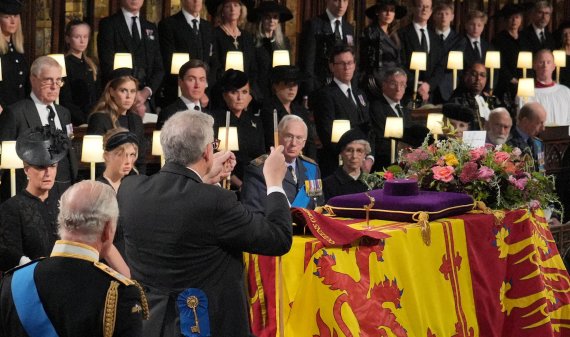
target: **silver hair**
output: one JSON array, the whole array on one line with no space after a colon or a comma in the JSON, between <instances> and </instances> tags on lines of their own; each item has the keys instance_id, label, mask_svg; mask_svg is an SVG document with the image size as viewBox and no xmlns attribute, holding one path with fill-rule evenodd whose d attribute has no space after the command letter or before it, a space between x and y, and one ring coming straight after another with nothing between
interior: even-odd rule
<instances>
[{"instance_id":1,"label":"silver hair","mask_svg":"<svg viewBox=\"0 0 570 337\"><path fill-rule=\"evenodd\" d=\"M208 143L213 142L214 132L213 127L214 119L209 115L198 111L186 110L177 113L166 121L162 129L160 139L163 150L165 161L177 163L181 165L186 166L193 164L199 160L205 149Z\"/></svg>"},{"instance_id":2,"label":"silver hair","mask_svg":"<svg viewBox=\"0 0 570 337\"><path fill-rule=\"evenodd\" d=\"M402 68L396 67L391 67L393 68L389 68L382 73L381 76L381 81L384 82L388 80L392 77L398 75L402 75L406 77L407 79L407 74Z\"/></svg>"},{"instance_id":3,"label":"silver hair","mask_svg":"<svg viewBox=\"0 0 570 337\"><path fill-rule=\"evenodd\" d=\"M51 57L47 56L41 56L36 59L32 64L30 70L31 75L38 77L45 68L49 67L53 67L57 68L61 71L62 71L62 67L61 66L56 60Z\"/></svg>"},{"instance_id":4,"label":"silver hair","mask_svg":"<svg viewBox=\"0 0 570 337\"><path fill-rule=\"evenodd\" d=\"M369 142L365 140L361 139L357 139L347 144L342 150L344 150L346 147L347 146L353 143L364 145L366 155L370 154L371 152L371 147Z\"/></svg>"},{"instance_id":5,"label":"silver hair","mask_svg":"<svg viewBox=\"0 0 570 337\"><path fill-rule=\"evenodd\" d=\"M309 135L308 134L308 129L306 124L302 118L296 115L290 114L284 116L281 120L278 125L278 133L281 134L287 128L288 124L294 121L300 122L303 124L305 131L305 136Z\"/></svg>"},{"instance_id":6,"label":"silver hair","mask_svg":"<svg viewBox=\"0 0 570 337\"><path fill-rule=\"evenodd\" d=\"M490 111L490 113L488 117L488 120L492 119L491 118L491 116L505 114L509 116L510 118L510 114L509 112L506 108L502 107L498 107Z\"/></svg>"},{"instance_id":7,"label":"silver hair","mask_svg":"<svg viewBox=\"0 0 570 337\"><path fill-rule=\"evenodd\" d=\"M95 243L103 232L106 223L110 222L114 229L116 227L119 211L115 193L111 187L100 182L86 180L73 185L62 195L59 204L60 211L57 219L58 223L58 234L62 239L77 238L86 243Z\"/></svg>"}]
</instances>

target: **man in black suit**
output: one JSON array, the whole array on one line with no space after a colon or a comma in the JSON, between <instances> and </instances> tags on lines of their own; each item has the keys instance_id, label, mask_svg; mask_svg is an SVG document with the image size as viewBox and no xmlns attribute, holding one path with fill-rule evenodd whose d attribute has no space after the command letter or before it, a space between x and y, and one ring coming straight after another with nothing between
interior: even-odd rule
<instances>
[{"instance_id":1,"label":"man in black suit","mask_svg":"<svg viewBox=\"0 0 570 337\"><path fill-rule=\"evenodd\" d=\"M456 32L451 26L454 19L454 6L452 2L441 1L434 7L433 18L435 32L437 36L443 44L443 52L445 56L445 60L443 64L447 64L448 53L453 50L454 51L464 50L464 40L461 35ZM444 75L434 95L433 103L440 103L447 102L449 99L453 90L453 83L452 70L448 69L444 69Z\"/></svg>"},{"instance_id":2,"label":"man in black suit","mask_svg":"<svg viewBox=\"0 0 570 337\"><path fill-rule=\"evenodd\" d=\"M433 100L432 96L438 88L438 86L444 75L444 67L443 63L446 59L441 41L432 30L428 28L428 21L432 13L432 0L412 0L412 22L407 26L402 28L399 32L400 41L402 42L401 57L403 69L410 69L411 56L414 51L420 51L427 52L427 63L426 71L420 71L420 83L417 89L418 97L423 101ZM412 76L408 76L408 95L413 92L413 83L414 77L412 72Z\"/></svg>"},{"instance_id":3,"label":"man in black suit","mask_svg":"<svg viewBox=\"0 0 570 337\"><path fill-rule=\"evenodd\" d=\"M535 164L535 169L542 172L545 170L544 145L542 141L538 137L539 134L545 130L545 125L547 117L547 113L543 106L537 102L531 102L524 105L521 109L518 114L517 122L515 127L511 128L510 137L507 141L507 144L513 147L517 147L523 151L532 154Z\"/></svg>"},{"instance_id":4,"label":"man in black suit","mask_svg":"<svg viewBox=\"0 0 570 337\"><path fill-rule=\"evenodd\" d=\"M56 241L50 257L34 261L7 273L0 284L0 337L48 336L142 336L141 329L143 316L148 317L148 307L143 289L138 284L99 261L100 258L109 258L113 243L119 210L113 189L103 183L91 181L83 181L73 186L62 196L58 221L61 240ZM28 333L35 330L35 334Z\"/></svg>"},{"instance_id":5,"label":"man in black suit","mask_svg":"<svg viewBox=\"0 0 570 337\"><path fill-rule=\"evenodd\" d=\"M164 71L158 38L157 28L154 24L139 16L144 0L120 0L121 10L111 16L104 18L100 21L97 42L98 55L104 84L108 81L113 68L115 53L130 53L132 57L134 77L138 79L139 83L136 105L137 111L141 112L148 111L149 106L147 102L153 94L157 93L163 79Z\"/></svg>"},{"instance_id":6,"label":"man in black suit","mask_svg":"<svg viewBox=\"0 0 570 337\"><path fill-rule=\"evenodd\" d=\"M169 72L171 68L172 56L173 53L190 53L190 60L196 59L204 61L209 67L215 70L209 74L216 74L215 67L212 63L217 58L213 56L213 43L212 26L210 22L201 18L200 15L203 5L203 0L181 0L181 10L177 13L160 21L158 28L160 40L160 46L165 70ZM176 81L174 75L167 75L164 85L163 101L165 106L172 103L176 99L177 95ZM214 83L214 77L211 76L207 78L212 86Z\"/></svg>"},{"instance_id":7,"label":"man in black suit","mask_svg":"<svg viewBox=\"0 0 570 337\"><path fill-rule=\"evenodd\" d=\"M302 34L301 46L299 58L299 62L301 70L311 77L305 84L302 89L303 98L306 99L310 93L324 86L329 83L332 77L331 71L327 66L329 56L335 46L344 45L355 46L354 27L349 23L343 17L348 7L349 0L326 0L326 9L325 13L313 18L305 23Z\"/></svg>"},{"instance_id":8,"label":"man in black suit","mask_svg":"<svg viewBox=\"0 0 570 337\"><path fill-rule=\"evenodd\" d=\"M73 135L73 129L70 111L65 108L54 103L58 97L63 81L61 77L62 69L58 62L51 57L41 56L33 62L30 72L30 79L32 91L29 97L13 104L0 114L0 141L15 140L25 130L48 125L52 128L61 130L69 137ZM61 195L77 178L78 161L75 152L71 147L66 157L59 161L55 184L52 190ZM10 190L9 176L7 171L3 176L1 191L2 200L8 199ZM26 186L26 178L22 170L17 170L17 188L18 192Z\"/></svg>"},{"instance_id":9,"label":"man in black suit","mask_svg":"<svg viewBox=\"0 0 570 337\"><path fill-rule=\"evenodd\" d=\"M285 160L288 170L283 181L283 186L289 202L294 207L299 207L313 209L315 208L314 202L307 194L305 184L305 180L312 180L321 179L321 177L318 165L314 160L302 155L302 151L307 140L308 132L307 126L301 117L290 114L283 117L278 125L279 143L284 146L284 152ZM263 175L263 167L268 155L263 155L252 161L244 170L244 183L242 189L241 200L243 204L253 211L263 213L265 209L264 205L267 193L266 185Z\"/></svg>"},{"instance_id":10,"label":"man in black suit","mask_svg":"<svg viewBox=\"0 0 570 337\"><path fill-rule=\"evenodd\" d=\"M486 14L478 10L471 10L466 17L465 28L466 33L464 37L463 62L465 67L476 62L484 64L485 62L486 52L491 49L490 43L482 37L482 33L487 22L488 18Z\"/></svg>"},{"instance_id":11,"label":"man in black suit","mask_svg":"<svg viewBox=\"0 0 570 337\"><path fill-rule=\"evenodd\" d=\"M180 111L189 110L193 110L207 112L205 107L203 107L201 102L205 95L205 91L208 85L207 74L208 76L208 67L206 63L198 59L191 59L190 61L181 66L178 78L178 84L182 95L175 100L171 105L160 111L156 126L159 131L169 117Z\"/></svg>"},{"instance_id":12,"label":"man in black suit","mask_svg":"<svg viewBox=\"0 0 570 337\"><path fill-rule=\"evenodd\" d=\"M402 117L404 128L411 126L411 118L409 109L400 103L405 93L407 84L407 76L405 71L400 68L393 68L386 71L381 81L382 95L379 99L372 101L370 105L370 116L371 132L373 136L373 141L375 145L375 158L374 171L381 171L386 167L390 165L390 140L384 137L385 126L387 117Z\"/></svg>"},{"instance_id":13,"label":"man in black suit","mask_svg":"<svg viewBox=\"0 0 570 337\"><path fill-rule=\"evenodd\" d=\"M334 77L332 82L319 90L311 97L310 106L314 113L316 129L323 147L318 154L318 161L323 175L327 176L333 172L338 165L338 158L336 149L331 140L333 124L334 120L342 119L350 121L351 128L359 128L368 135L369 108L366 96L357 86L352 84L356 66L353 49L347 46L337 46L332 52L329 59L329 68Z\"/></svg>"},{"instance_id":14,"label":"man in black suit","mask_svg":"<svg viewBox=\"0 0 570 337\"><path fill-rule=\"evenodd\" d=\"M553 35L546 28L550 22L553 9L551 4L547 1L537 1L534 5L531 16L531 24L525 28L523 30L521 35L527 40L529 49L533 54L542 49L554 50L556 44Z\"/></svg>"},{"instance_id":15,"label":"man in black suit","mask_svg":"<svg viewBox=\"0 0 570 337\"><path fill-rule=\"evenodd\" d=\"M245 292L243 262L243 252L275 256L285 254L292 245L292 223L287 199L282 186L286 167L281 145L265 160L264 173L268 194L265 201L265 216L249 212L237 199L235 194L214 184L230 174L230 170L223 170L224 165L231 157L231 152L213 153L218 143L214 139L212 116L196 111L175 113L165 124L161 133L161 142L166 162L160 172L152 176L132 176L123 180L118 195L119 205L123 219L126 254L133 278L139 280L146 288L151 310L150 321L143 323L143 335L148 337L163 336L181 336L180 329L186 330L184 335L190 335L190 328L197 325L203 335L246 337L251 336L248 321L248 298ZM187 304L195 304L197 322L192 309Z\"/></svg>"}]
</instances>

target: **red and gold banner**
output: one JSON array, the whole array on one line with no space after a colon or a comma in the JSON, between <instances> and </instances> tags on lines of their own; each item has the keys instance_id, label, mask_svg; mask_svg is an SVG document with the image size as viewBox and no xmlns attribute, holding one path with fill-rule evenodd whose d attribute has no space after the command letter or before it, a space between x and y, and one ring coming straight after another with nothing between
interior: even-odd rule
<instances>
[{"instance_id":1,"label":"red and gold banner","mask_svg":"<svg viewBox=\"0 0 570 337\"><path fill-rule=\"evenodd\" d=\"M258 336L307 336L311 337L374 336L570 336L570 289L569 278L544 219L525 211L508 212L502 221L496 222L494 216L474 213L431 222L431 246L423 243L420 226L379 220L366 221L350 219L338 219L347 229L366 232L351 245L333 246L309 237L295 237L291 252L281 258L281 273L276 258L246 255L251 304L252 330ZM369 232L377 232L381 238L374 238Z\"/></svg>"}]
</instances>

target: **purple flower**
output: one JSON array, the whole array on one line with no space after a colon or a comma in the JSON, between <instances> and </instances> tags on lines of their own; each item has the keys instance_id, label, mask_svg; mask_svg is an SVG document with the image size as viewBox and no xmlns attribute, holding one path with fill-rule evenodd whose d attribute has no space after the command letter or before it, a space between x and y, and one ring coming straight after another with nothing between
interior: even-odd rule
<instances>
[{"instance_id":1,"label":"purple flower","mask_svg":"<svg viewBox=\"0 0 570 337\"><path fill-rule=\"evenodd\" d=\"M528 181L528 177L527 179L526 177L518 179L511 175L508 179L510 183L516 187L518 189L522 191L525 187Z\"/></svg>"}]
</instances>

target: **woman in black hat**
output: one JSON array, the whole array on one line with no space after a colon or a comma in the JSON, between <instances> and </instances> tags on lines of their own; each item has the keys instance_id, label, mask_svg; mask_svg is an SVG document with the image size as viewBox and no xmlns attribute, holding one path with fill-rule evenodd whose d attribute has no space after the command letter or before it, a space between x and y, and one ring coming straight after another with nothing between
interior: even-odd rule
<instances>
[{"instance_id":1,"label":"woman in black hat","mask_svg":"<svg viewBox=\"0 0 570 337\"><path fill-rule=\"evenodd\" d=\"M232 188L239 189L241 188L245 166L252 160L265 153L265 146L263 126L259 112L255 113L248 108L251 102L252 98L250 94L250 86L247 75L243 72L231 69L226 71L220 80L222 94L224 106L212 112L215 119L214 130L215 135L218 136L218 127L225 127L227 110L230 112L230 127L237 127L239 150L235 152L236 160L236 165L231 175Z\"/></svg>"},{"instance_id":2,"label":"woman in black hat","mask_svg":"<svg viewBox=\"0 0 570 337\"><path fill-rule=\"evenodd\" d=\"M364 79L368 85L369 79L373 81L372 74L386 68L397 67L401 67L400 52L400 43L395 26L394 21L400 19L406 15L407 11L405 7L397 4L396 0L378 0L376 4L366 9L365 13L368 18L372 20L371 24L364 29L361 39L360 56L360 64L363 74L367 74Z\"/></svg>"},{"instance_id":3,"label":"woman in black hat","mask_svg":"<svg viewBox=\"0 0 570 337\"><path fill-rule=\"evenodd\" d=\"M58 193L49 193L54 185L58 162L67 155L70 140L58 129L53 135L48 127L41 127L34 129L30 129L18 137L16 145L17 154L24 163L24 171L28 180L26 188L5 202L0 207L0 270L4 271L43 256L48 256L57 238L57 211Z\"/></svg>"},{"instance_id":4,"label":"woman in black hat","mask_svg":"<svg viewBox=\"0 0 570 337\"><path fill-rule=\"evenodd\" d=\"M67 77L64 85L61 90L60 99L61 104L70 110L73 125L78 126L87 123L88 116L91 111L98 100L101 93L101 87L99 71L95 63L87 54L87 50L90 40L91 32L91 28L87 22L75 19L69 22L65 28L65 61L67 73Z\"/></svg>"},{"instance_id":5,"label":"woman in black hat","mask_svg":"<svg viewBox=\"0 0 570 337\"><path fill-rule=\"evenodd\" d=\"M256 63L258 71L258 78L257 82L264 99L269 98L271 91L269 76L273 63L273 52L276 50L286 50L290 53L291 49L289 39L283 34L282 25L285 22L290 20L294 17L288 8L273 1L264 1L253 11L252 15L248 16L248 20L255 23L255 29L253 32L255 41L256 55Z\"/></svg>"},{"instance_id":6,"label":"woman in black hat","mask_svg":"<svg viewBox=\"0 0 570 337\"><path fill-rule=\"evenodd\" d=\"M277 124L285 115L292 114L301 117L307 126L308 130L308 134L303 153L312 159L316 159L316 149L314 141L314 123L310 120L308 111L302 105L295 101L298 91L300 82L304 80L305 77L297 67L284 65L275 67L271 71L270 75L271 86L270 84L271 95L265 99L261 113L261 117L265 134L265 140L266 150L269 151L269 147L274 146L274 135L273 114L276 110L278 119Z\"/></svg>"},{"instance_id":7,"label":"woman in black hat","mask_svg":"<svg viewBox=\"0 0 570 337\"><path fill-rule=\"evenodd\" d=\"M141 147L144 142L144 127L141 117L133 111L136 101L136 95L138 84L138 80L131 75L133 69L121 68L113 71L111 75L111 79L107 84L99 101L88 119L88 124L86 134L91 135L103 135L108 131L117 127L123 127L136 135L141 143L140 154L136 163L139 172L145 173L144 154L144 148Z\"/></svg>"},{"instance_id":8,"label":"woman in black hat","mask_svg":"<svg viewBox=\"0 0 570 337\"><path fill-rule=\"evenodd\" d=\"M206 3L208 11L215 19L217 26L214 30L213 35L213 54L217 59L217 71L215 75L216 80L219 80L224 73L227 53L230 51L239 51L243 53L243 69L250 79L253 86L253 94L256 99L260 100L260 94L255 80L257 76L257 68L255 62L255 45L253 35L243 29L247 19L248 8L252 8L253 2L250 0L207 0Z\"/></svg>"},{"instance_id":9,"label":"woman in black hat","mask_svg":"<svg viewBox=\"0 0 570 337\"><path fill-rule=\"evenodd\" d=\"M527 40L520 31L523 26L523 20L524 12L528 9L523 5L509 3L502 7L497 16L504 19L505 25L505 29L499 32L492 41L492 45L496 47L501 54L501 66L499 71L498 82L494 93L501 101L510 102L516 97L518 79L522 77L522 70L517 68L517 61L519 52L525 50L531 50Z\"/></svg>"},{"instance_id":10,"label":"woman in black hat","mask_svg":"<svg viewBox=\"0 0 570 337\"><path fill-rule=\"evenodd\" d=\"M29 76L29 67L24 56L24 37L22 29L20 15L22 8L21 0L4 0L0 2L0 29L2 37L0 39L0 55L2 71L2 81L0 81L0 112L9 105L27 97L30 91Z\"/></svg>"}]
</instances>

